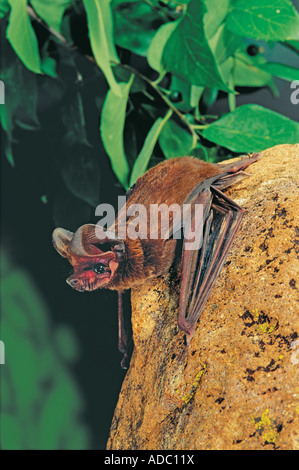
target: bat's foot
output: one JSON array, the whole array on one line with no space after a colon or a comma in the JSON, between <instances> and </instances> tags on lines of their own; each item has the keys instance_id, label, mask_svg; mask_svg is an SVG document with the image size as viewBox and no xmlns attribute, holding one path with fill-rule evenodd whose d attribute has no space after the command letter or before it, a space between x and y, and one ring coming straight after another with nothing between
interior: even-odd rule
<instances>
[{"instance_id":1,"label":"bat's foot","mask_svg":"<svg viewBox=\"0 0 299 470\"><path fill-rule=\"evenodd\" d=\"M123 357L120 364L122 369L128 369L128 356L126 352L123 356Z\"/></svg>"},{"instance_id":2,"label":"bat's foot","mask_svg":"<svg viewBox=\"0 0 299 470\"><path fill-rule=\"evenodd\" d=\"M193 338L195 330L194 332L194 330L190 333L186 334L186 345L189 347L191 343L192 338Z\"/></svg>"},{"instance_id":3,"label":"bat's foot","mask_svg":"<svg viewBox=\"0 0 299 470\"><path fill-rule=\"evenodd\" d=\"M251 162L253 163L261 159L263 156L264 155L263 152L255 152L250 154L249 153L248 158L250 158Z\"/></svg>"},{"instance_id":4,"label":"bat's foot","mask_svg":"<svg viewBox=\"0 0 299 470\"><path fill-rule=\"evenodd\" d=\"M254 154L249 154L246 156L242 156L240 160L232 164L228 164L227 169L229 171L232 173L237 173L245 169L250 165L262 158L262 153L252 153Z\"/></svg>"},{"instance_id":5,"label":"bat's foot","mask_svg":"<svg viewBox=\"0 0 299 470\"><path fill-rule=\"evenodd\" d=\"M194 327L191 327L189 322L188 324L187 321L188 320L179 318L178 321L178 325L181 330L185 333L186 343L186 344L189 348L192 339L194 335L195 331L195 324Z\"/></svg>"}]
</instances>

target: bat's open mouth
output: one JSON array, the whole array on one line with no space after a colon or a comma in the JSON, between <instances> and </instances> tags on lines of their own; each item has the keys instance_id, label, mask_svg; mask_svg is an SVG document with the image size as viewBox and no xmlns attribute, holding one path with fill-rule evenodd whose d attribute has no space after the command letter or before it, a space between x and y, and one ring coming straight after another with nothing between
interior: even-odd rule
<instances>
[{"instance_id":1,"label":"bat's open mouth","mask_svg":"<svg viewBox=\"0 0 299 470\"><path fill-rule=\"evenodd\" d=\"M66 281L70 286L80 292L87 291L92 291L102 287L108 287L109 282L111 281L122 260L125 247L123 241L115 237L113 233L105 230L102 228L92 224L88 224L81 227L74 233L58 228L53 232L53 243L58 252L63 256L67 258L74 269L73 273Z\"/></svg>"},{"instance_id":2,"label":"bat's open mouth","mask_svg":"<svg viewBox=\"0 0 299 470\"><path fill-rule=\"evenodd\" d=\"M77 260L77 264L74 267L74 272L66 281L71 287L80 292L89 291L89 292L105 286L109 283L118 267L119 263L116 258L115 253L111 252L101 253L97 256L90 258L81 258Z\"/></svg>"}]
</instances>

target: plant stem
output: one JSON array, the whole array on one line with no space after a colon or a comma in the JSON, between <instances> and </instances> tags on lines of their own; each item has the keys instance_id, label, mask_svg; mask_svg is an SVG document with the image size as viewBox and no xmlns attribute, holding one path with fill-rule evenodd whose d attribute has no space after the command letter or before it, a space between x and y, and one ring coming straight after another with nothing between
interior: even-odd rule
<instances>
[{"instance_id":1,"label":"plant stem","mask_svg":"<svg viewBox=\"0 0 299 470\"><path fill-rule=\"evenodd\" d=\"M194 129L194 126L190 124L183 114L177 109L160 89L156 84L143 74L129 65L125 64L118 63L111 60L111 63L119 66L129 71L140 78L148 84L152 88L153 88L165 103L180 119L188 128L193 137L195 141L199 139Z\"/></svg>"},{"instance_id":2,"label":"plant stem","mask_svg":"<svg viewBox=\"0 0 299 470\"><path fill-rule=\"evenodd\" d=\"M77 48L72 44L67 41L63 35L62 35L57 31L48 25L43 19L38 16L32 7L28 5L27 8L27 12L30 17L36 21L46 29L48 30L48 32L58 39L63 45L72 51L77 50Z\"/></svg>"},{"instance_id":3,"label":"plant stem","mask_svg":"<svg viewBox=\"0 0 299 470\"><path fill-rule=\"evenodd\" d=\"M195 129L200 129L198 130L204 129L210 126L208 125L210 124L200 125L194 124L196 125L192 125L192 127L195 131Z\"/></svg>"}]
</instances>

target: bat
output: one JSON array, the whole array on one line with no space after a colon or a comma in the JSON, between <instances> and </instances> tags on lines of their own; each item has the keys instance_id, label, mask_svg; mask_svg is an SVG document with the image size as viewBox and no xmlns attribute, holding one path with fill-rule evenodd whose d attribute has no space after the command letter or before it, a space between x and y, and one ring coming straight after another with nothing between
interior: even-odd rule
<instances>
[{"instance_id":1,"label":"bat","mask_svg":"<svg viewBox=\"0 0 299 470\"><path fill-rule=\"evenodd\" d=\"M56 228L53 233L53 244L60 255L68 259L74 270L66 282L77 291L93 291L100 288L106 288L118 291L118 325L119 333L118 348L124 354L122 365L124 365L127 357L127 338L124 325L122 302L122 293L148 279L160 276L168 272L174 262L178 240L183 231L183 238L181 244L181 269L178 326L186 335L187 345L191 340L198 320L203 310L213 286L225 261L245 211L221 191L248 175L244 170L263 155L254 154L229 164L211 164L189 156L174 158L162 162L150 169L128 190L125 204L119 211L112 225L106 230L98 224L87 224L82 226L74 233L61 228ZM168 223L164 223L162 207L168 209ZM159 216L153 218L154 213Z\"/></svg>"}]
</instances>

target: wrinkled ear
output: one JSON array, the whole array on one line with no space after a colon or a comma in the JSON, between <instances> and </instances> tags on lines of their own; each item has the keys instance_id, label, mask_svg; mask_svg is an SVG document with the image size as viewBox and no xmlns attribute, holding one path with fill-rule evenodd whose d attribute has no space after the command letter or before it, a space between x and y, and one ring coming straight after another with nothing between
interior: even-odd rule
<instances>
[{"instance_id":1,"label":"wrinkled ear","mask_svg":"<svg viewBox=\"0 0 299 470\"><path fill-rule=\"evenodd\" d=\"M52 238L53 244L55 248L60 255L64 257L67 257L69 250L69 246L72 240L74 234L73 233L62 228L56 228L53 233Z\"/></svg>"},{"instance_id":2,"label":"wrinkled ear","mask_svg":"<svg viewBox=\"0 0 299 470\"><path fill-rule=\"evenodd\" d=\"M108 243L113 251L124 251L124 244L121 240L116 238L112 232L104 230L103 228L97 225L91 224L86 224L78 229L74 234L71 242L69 247L69 251L77 256L90 257L98 256L103 253L100 245Z\"/></svg>"}]
</instances>

